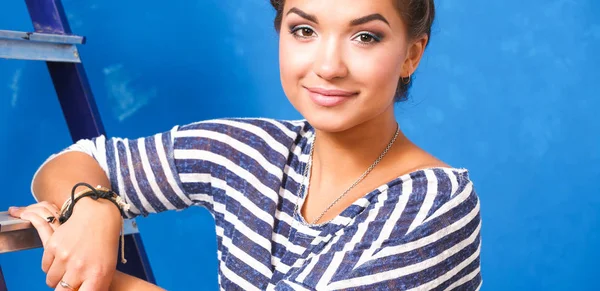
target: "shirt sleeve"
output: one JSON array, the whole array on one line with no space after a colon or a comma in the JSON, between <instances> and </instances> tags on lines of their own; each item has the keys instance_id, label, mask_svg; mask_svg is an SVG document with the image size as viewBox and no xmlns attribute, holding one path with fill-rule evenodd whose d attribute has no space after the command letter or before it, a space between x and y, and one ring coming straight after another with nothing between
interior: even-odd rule
<instances>
[{"instance_id":1,"label":"shirt sleeve","mask_svg":"<svg viewBox=\"0 0 600 291\"><path fill-rule=\"evenodd\" d=\"M127 218L170 210L181 210L193 205L203 206L213 213L227 213L226 208L237 207L251 203L269 213L276 211L277 191L281 182L282 170L287 160L289 149L295 138L295 132L282 126L271 120L237 119L214 119L174 127L168 131L151 136L133 139L100 136L93 139L80 140L63 151L49 158L47 162L59 155L73 151L85 152L96 160L107 176L114 191L121 196L131 207L126 214Z\"/></svg>"},{"instance_id":2,"label":"shirt sleeve","mask_svg":"<svg viewBox=\"0 0 600 291\"><path fill-rule=\"evenodd\" d=\"M459 180L455 183L456 193L432 191L419 194L420 188L415 187L410 195L400 195L394 203L387 199L388 205L394 205L386 215L381 215L382 219L373 221L361 231L361 226L353 227L340 236L340 242L346 235L354 236L358 233L364 233L362 241L349 239L343 244L332 243L307 261L297 270L278 285L276 290L475 290L479 290L482 281L480 271L480 230L481 224L478 198L470 181L461 184ZM391 233L403 233L402 236L387 236ZM394 210L403 215L395 216ZM367 237L374 237L373 241L368 241Z\"/></svg>"},{"instance_id":3,"label":"shirt sleeve","mask_svg":"<svg viewBox=\"0 0 600 291\"><path fill-rule=\"evenodd\" d=\"M195 202L183 191L174 160L174 140L179 127L174 127L170 130L151 136L136 139L118 138L108 138L103 135L92 139L86 139L80 140L59 153L50 157L44 164L60 155L70 152L76 151L88 154L96 160L109 179L112 189L123 198L132 207L125 213L127 218L170 210L187 208Z\"/></svg>"}]
</instances>

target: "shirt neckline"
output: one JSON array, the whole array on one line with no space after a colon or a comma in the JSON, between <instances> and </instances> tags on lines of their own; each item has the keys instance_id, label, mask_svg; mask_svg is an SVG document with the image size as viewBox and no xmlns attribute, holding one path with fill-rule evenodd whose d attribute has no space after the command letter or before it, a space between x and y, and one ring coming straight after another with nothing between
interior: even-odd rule
<instances>
[{"instance_id":1,"label":"shirt neckline","mask_svg":"<svg viewBox=\"0 0 600 291\"><path fill-rule=\"evenodd\" d=\"M415 169L407 173L401 175L387 182L364 194L332 219L321 223L314 224L308 223L301 213L302 208L306 199L306 195L310 182L310 171L302 193L298 193L302 196L296 199L298 206L292 216L302 227L320 231L332 225L344 227L348 225L352 220L369 206L373 197L400 183L410 180L413 175L421 172L432 171L437 169L468 174L468 170L464 168L448 167L423 167L425 168ZM309 155L310 148L309 147L311 138L314 133L314 128L305 121L307 126L305 133L306 143L300 153L298 160L305 156ZM354 213L350 213L356 209L361 209Z\"/></svg>"}]
</instances>

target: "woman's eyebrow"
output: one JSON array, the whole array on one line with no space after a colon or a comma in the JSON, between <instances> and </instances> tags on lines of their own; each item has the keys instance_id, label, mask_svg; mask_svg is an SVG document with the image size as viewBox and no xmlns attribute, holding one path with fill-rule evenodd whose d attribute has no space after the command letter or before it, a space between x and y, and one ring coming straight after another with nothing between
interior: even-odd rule
<instances>
[{"instance_id":1,"label":"woman's eyebrow","mask_svg":"<svg viewBox=\"0 0 600 291\"><path fill-rule=\"evenodd\" d=\"M351 26L355 26L370 22L371 21L379 20L385 23L389 26L390 26L389 22L380 14L378 13L374 13L376 14L372 14L356 19L352 20L350 23Z\"/></svg>"},{"instance_id":2,"label":"woman's eyebrow","mask_svg":"<svg viewBox=\"0 0 600 291\"><path fill-rule=\"evenodd\" d=\"M316 16L309 14L295 7L292 7L286 14L286 16L292 13L294 13L300 16L301 17L306 19L317 24L318 24L318 20L317 20Z\"/></svg>"},{"instance_id":3,"label":"woman's eyebrow","mask_svg":"<svg viewBox=\"0 0 600 291\"><path fill-rule=\"evenodd\" d=\"M374 13L376 14L372 14L352 20L350 23L351 26L355 26L367 23L373 21L378 20L383 22L390 26L390 25L386 18L378 13ZM318 20L316 16L305 12L296 7L292 7L286 14L287 15L293 13L298 15L303 18L315 23L318 24Z\"/></svg>"}]
</instances>

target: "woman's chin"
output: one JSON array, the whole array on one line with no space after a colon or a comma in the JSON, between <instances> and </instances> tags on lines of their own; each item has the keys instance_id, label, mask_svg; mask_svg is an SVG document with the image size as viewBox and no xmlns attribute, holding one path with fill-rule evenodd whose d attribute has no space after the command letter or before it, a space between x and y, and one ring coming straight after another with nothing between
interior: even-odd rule
<instances>
[{"instance_id":1,"label":"woman's chin","mask_svg":"<svg viewBox=\"0 0 600 291\"><path fill-rule=\"evenodd\" d=\"M351 128L355 125L347 116L337 116L330 114L312 114L305 117L309 124L315 129L323 132L334 133L342 132Z\"/></svg>"},{"instance_id":2,"label":"woman's chin","mask_svg":"<svg viewBox=\"0 0 600 291\"><path fill-rule=\"evenodd\" d=\"M326 107L320 106L309 100L306 99L302 100L295 100L298 102L291 102L296 109L308 122L312 127L322 132L337 133L348 130L361 123L360 118L360 112L357 112L356 108L361 106L359 106L350 102L346 102L336 106Z\"/></svg>"}]
</instances>

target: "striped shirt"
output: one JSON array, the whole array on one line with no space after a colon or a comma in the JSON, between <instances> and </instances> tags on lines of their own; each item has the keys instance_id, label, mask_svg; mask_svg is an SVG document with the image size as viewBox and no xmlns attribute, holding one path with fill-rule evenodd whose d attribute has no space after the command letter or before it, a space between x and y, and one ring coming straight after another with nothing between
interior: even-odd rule
<instances>
[{"instance_id":1,"label":"striped shirt","mask_svg":"<svg viewBox=\"0 0 600 291\"><path fill-rule=\"evenodd\" d=\"M281 121L266 119L218 119L174 127L170 131L139 139L106 138L101 136L91 140L81 140L67 149L85 152L95 158L108 176L112 186L131 206L126 215L131 217L197 205L207 208L214 218L216 226L219 267L218 276L221 289L226 290L478 290L482 282L480 272L480 226L479 202L466 169L446 168L428 168L405 174L364 195L331 221L317 225L307 224L295 208L303 203L304 193L298 194L304 169L307 163L314 129L305 121Z\"/></svg>"}]
</instances>

